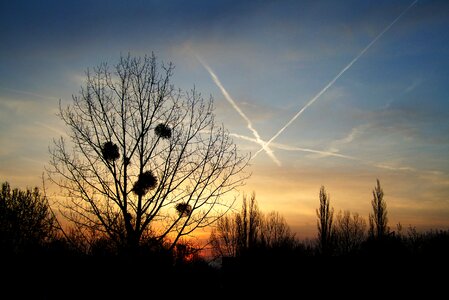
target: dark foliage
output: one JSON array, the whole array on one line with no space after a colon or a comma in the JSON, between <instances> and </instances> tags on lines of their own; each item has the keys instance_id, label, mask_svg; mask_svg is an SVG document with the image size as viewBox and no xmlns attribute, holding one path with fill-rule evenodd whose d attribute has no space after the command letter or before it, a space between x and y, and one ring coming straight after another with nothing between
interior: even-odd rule
<instances>
[{"instance_id":1,"label":"dark foliage","mask_svg":"<svg viewBox=\"0 0 449 300\"><path fill-rule=\"evenodd\" d=\"M107 161L114 161L118 159L120 155L119 152L118 146L112 142L110 141L104 143L101 150L102 152L103 158Z\"/></svg>"},{"instance_id":2,"label":"dark foliage","mask_svg":"<svg viewBox=\"0 0 449 300\"><path fill-rule=\"evenodd\" d=\"M150 190L155 188L157 184L157 179L154 175L152 171L145 171L139 175L138 179L135 183L133 187L133 192L137 195L142 196L146 194Z\"/></svg>"},{"instance_id":3,"label":"dark foliage","mask_svg":"<svg viewBox=\"0 0 449 300\"><path fill-rule=\"evenodd\" d=\"M176 204L175 208L180 216L183 217L184 217L188 216L191 212L192 209L190 204L184 203L179 203L177 204Z\"/></svg>"},{"instance_id":4,"label":"dark foliage","mask_svg":"<svg viewBox=\"0 0 449 300\"><path fill-rule=\"evenodd\" d=\"M38 188L23 190L11 188L8 182L3 182L0 194L0 252L17 254L37 250L53 238L55 234L56 222L51 211L46 198L42 196Z\"/></svg>"},{"instance_id":5,"label":"dark foliage","mask_svg":"<svg viewBox=\"0 0 449 300\"><path fill-rule=\"evenodd\" d=\"M172 133L171 128L168 126L162 123L161 123L157 125L154 130L156 135L164 139L168 139L171 137Z\"/></svg>"}]
</instances>

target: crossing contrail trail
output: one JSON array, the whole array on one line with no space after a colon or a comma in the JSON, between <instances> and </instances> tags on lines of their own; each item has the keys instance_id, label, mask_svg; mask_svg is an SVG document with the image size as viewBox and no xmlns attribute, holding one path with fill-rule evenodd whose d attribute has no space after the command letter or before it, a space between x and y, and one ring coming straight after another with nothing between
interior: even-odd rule
<instances>
[{"instance_id":1,"label":"crossing contrail trail","mask_svg":"<svg viewBox=\"0 0 449 300\"><path fill-rule=\"evenodd\" d=\"M354 160L358 160L360 159L354 157L342 154L329 151L316 150L308 148L296 147L283 144L274 143L270 144L275 148L287 151L298 151L312 153L319 154L325 156L330 156L348 159ZM230 135L241 139L257 143L256 139L246 136L233 133L230 134Z\"/></svg>"},{"instance_id":2,"label":"crossing contrail trail","mask_svg":"<svg viewBox=\"0 0 449 300\"><path fill-rule=\"evenodd\" d=\"M253 134L257 143L262 146L271 159L279 166L281 165L280 161L276 158L273 152L260 137L257 131L253 126L251 121L246 115L240 108L229 94L220 81L217 76L213 71L200 57L196 56L198 60L211 76L214 82L220 90L224 97L246 122L247 123L247 127Z\"/></svg>"},{"instance_id":3,"label":"crossing contrail trail","mask_svg":"<svg viewBox=\"0 0 449 300\"><path fill-rule=\"evenodd\" d=\"M55 98L57 97L43 95L32 92L27 91L23 90L14 89L8 88L1 86L0 85L0 89L1 89L15 93L23 94L26 95L39 98L46 99L57 100L60 98Z\"/></svg>"},{"instance_id":4,"label":"crossing contrail trail","mask_svg":"<svg viewBox=\"0 0 449 300\"><path fill-rule=\"evenodd\" d=\"M379 163L374 161L366 160L357 157L351 156L329 151L317 150L308 148L296 147L288 145L276 143L271 143L272 147L283 150L288 151L295 151L306 152L310 153L319 154L325 157L335 157L342 158L350 160L358 161L364 164L374 167L388 170L393 171L414 172L418 171L416 169L408 166L398 166L390 165L387 163ZM231 133L230 135L241 139L257 143L256 139L247 136Z\"/></svg>"},{"instance_id":5,"label":"crossing contrail trail","mask_svg":"<svg viewBox=\"0 0 449 300\"><path fill-rule=\"evenodd\" d=\"M255 158L262 150L266 150L269 145L288 127L310 106L323 94L355 63L369 48L389 30L406 12L418 2L418 0L415 0L397 17L364 48L357 56L336 75L321 91L317 94L288 121L268 142L262 144L262 148L257 151L252 158Z\"/></svg>"}]
</instances>

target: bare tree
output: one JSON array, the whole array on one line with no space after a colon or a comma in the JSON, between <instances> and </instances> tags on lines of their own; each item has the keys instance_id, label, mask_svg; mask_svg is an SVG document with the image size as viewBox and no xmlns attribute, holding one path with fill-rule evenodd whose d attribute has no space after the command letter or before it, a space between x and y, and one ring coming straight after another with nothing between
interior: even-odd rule
<instances>
[{"instance_id":1,"label":"bare tree","mask_svg":"<svg viewBox=\"0 0 449 300\"><path fill-rule=\"evenodd\" d=\"M366 231L367 225L365 219L357 213L350 214L352 213L346 210L345 212L340 211L337 215L335 225L336 240L337 248L340 254L349 254L359 250L362 244L366 237Z\"/></svg>"},{"instance_id":2,"label":"bare tree","mask_svg":"<svg viewBox=\"0 0 449 300\"><path fill-rule=\"evenodd\" d=\"M209 239L212 248L213 254L216 258L225 256L226 257L237 257L241 256L256 245L260 236L260 227L262 220L262 215L258 208L257 201L253 192L248 203L247 196L243 195L241 211L232 213L221 218L216 222Z\"/></svg>"},{"instance_id":3,"label":"bare tree","mask_svg":"<svg viewBox=\"0 0 449 300\"><path fill-rule=\"evenodd\" d=\"M373 213L370 213L369 218L369 228L370 236L376 238L381 239L386 236L389 232L387 213L387 206L385 200L383 199L384 195L383 189L381 187L379 179L377 179L377 184L373 190L373 198L371 202L373 210Z\"/></svg>"},{"instance_id":4,"label":"bare tree","mask_svg":"<svg viewBox=\"0 0 449 300\"><path fill-rule=\"evenodd\" d=\"M262 221L260 233L260 239L263 246L269 248L287 248L292 249L296 244L295 233L291 232L291 230L284 217L276 211L272 211L262 217Z\"/></svg>"},{"instance_id":5,"label":"bare tree","mask_svg":"<svg viewBox=\"0 0 449 300\"><path fill-rule=\"evenodd\" d=\"M73 103L65 107L60 104L59 115L68 128L69 139L61 138L55 141L50 149L51 159L48 171L51 180L63 189L67 200L64 206L65 216L79 225L102 232L118 244L128 249L137 247L148 230L159 240L169 239L173 248L181 237L191 234L196 229L208 226L217 220L232 204L232 198L224 196L243 184L248 175L244 170L248 162L248 156L239 154L227 131L215 123L212 97L206 101L195 89L185 92L175 88L170 82L175 67L171 64L158 63L153 54L143 57L121 56L119 62L111 68L105 63L86 73L86 80L78 95L72 97Z\"/></svg>"},{"instance_id":6,"label":"bare tree","mask_svg":"<svg viewBox=\"0 0 449 300\"><path fill-rule=\"evenodd\" d=\"M245 194L243 197L241 211L225 216L217 221L214 228L211 233L210 240L213 253L216 258L225 256L232 257L240 257L248 253L255 249L259 249L287 248L292 249L296 244L295 234L291 232L291 230L284 217L275 211L265 214L260 211L257 204L254 192L248 202Z\"/></svg>"},{"instance_id":7,"label":"bare tree","mask_svg":"<svg viewBox=\"0 0 449 300\"><path fill-rule=\"evenodd\" d=\"M237 244L238 238L236 220L237 214L233 214L229 215L226 215L216 221L214 229L213 227L210 235L209 240L211 247L213 258L226 257L236 257L238 252L237 248Z\"/></svg>"},{"instance_id":8,"label":"bare tree","mask_svg":"<svg viewBox=\"0 0 449 300\"><path fill-rule=\"evenodd\" d=\"M330 207L330 199L328 194L327 194L324 186L321 186L319 194L320 202L320 207L316 211L317 216L318 218L317 222L318 232L318 245L319 249L322 254L327 255L331 253L334 234L333 223L333 219L334 209Z\"/></svg>"},{"instance_id":9,"label":"bare tree","mask_svg":"<svg viewBox=\"0 0 449 300\"><path fill-rule=\"evenodd\" d=\"M242 209L240 213L236 215L237 238L237 255L240 255L249 250L253 248L256 244L259 237L260 231L261 218L262 216L259 210L254 191L251 196L249 203L245 194L243 197Z\"/></svg>"}]
</instances>

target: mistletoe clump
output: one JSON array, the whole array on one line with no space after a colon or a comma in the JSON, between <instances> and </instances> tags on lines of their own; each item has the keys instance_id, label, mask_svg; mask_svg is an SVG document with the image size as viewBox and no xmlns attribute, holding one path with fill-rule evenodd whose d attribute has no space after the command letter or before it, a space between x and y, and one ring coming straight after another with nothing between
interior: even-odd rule
<instances>
[{"instance_id":1,"label":"mistletoe clump","mask_svg":"<svg viewBox=\"0 0 449 300\"><path fill-rule=\"evenodd\" d=\"M184 217L188 216L191 212L192 210L191 205L190 205L186 203L178 203L175 207L179 215L179 216Z\"/></svg>"},{"instance_id":2,"label":"mistletoe clump","mask_svg":"<svg viewBox=\"0 0 449 300\"><path fill-rule=\"evenodd\" d=\"M145 171L139 175L138 179L135 183L133 187L133 191L136 195L141 196L145 195L150 190L155 188L157 184L157 179L152 172L153 171Z\"/></svg>"},{"instance_id":3,"label":"mistletoe clump","mask_svg":"<svg viewBox=\"0 0 449 300\"><path fill-rule=\"evenodd\" d=\"M164 139L169 139L171 136L172 132L170 127L162 123L161 123L157 125L154 130L156 135Z\"/></svg>"},{"instance_id":4,"label":"mistletoe clump","mask_svg":"<svg viewBox=\"0 0 449 300\"><path fill-rule=\"evenodd\" d=\"M112 142L110 141L106 142L105 142L102 147L101 150L103 157L106 161L114 161L118 159L120 155L119 152L118 146Z\"/></svg>"}]
</instances>

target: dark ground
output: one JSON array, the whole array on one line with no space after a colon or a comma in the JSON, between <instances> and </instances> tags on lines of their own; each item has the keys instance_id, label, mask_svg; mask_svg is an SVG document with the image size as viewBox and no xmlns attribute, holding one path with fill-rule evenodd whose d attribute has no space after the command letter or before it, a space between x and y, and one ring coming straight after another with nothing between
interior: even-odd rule
<instances>
[{"instance_id":1,"label":"dark ground","mask_svg":"<svg viewBox=\"0 0 449 300\"><path fill-rule=\"evenodd\" d=\"M1 278L2 299L143 299L189 297L202 298L215 298L251 296L251 299L260 297L275 296L277 300L288 296L293 298L340 297L382 298L391 297L419 297L423 296L427 299L440 298L447 293L448 283L448 259L444 257L346 257L304 257L288 261L279 260L263 261L228 262L220 269L210 267L204 262L199 262L171 267L164 266L155 261L113 257L85 257L27 256L2 261Z\"/></svg>"}]
</instances>

